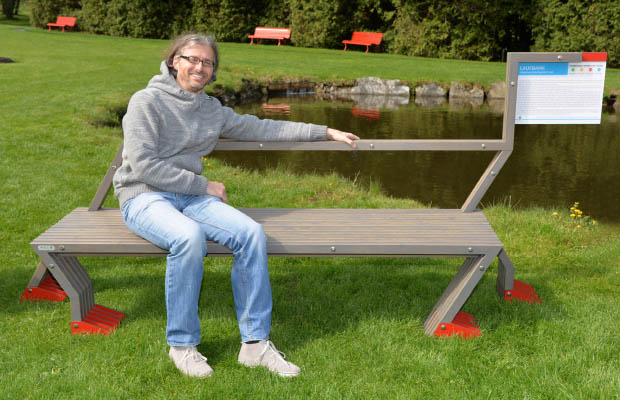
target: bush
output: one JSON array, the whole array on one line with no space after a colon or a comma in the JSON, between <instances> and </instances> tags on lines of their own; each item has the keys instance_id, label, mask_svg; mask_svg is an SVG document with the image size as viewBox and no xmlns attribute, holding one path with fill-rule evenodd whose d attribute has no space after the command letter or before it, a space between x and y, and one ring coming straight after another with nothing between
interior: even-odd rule
<instances>
[{"instance_id":1,"label":"bush","mask_svg":"<svg viewBox=\"0 0 620 400\"><path fill-rule=\"evenodd\" d=\"M180 30L181 21L186 15L191 1L161 1L139 0L82 0L82 11L80 21L83 29L93 33L104 34L116 36L125 36L149 38L169 38Z\"/></svg>"},{"instance_id":2,"label":"bush","mask_svg":"<svg viewBox=\"0 0 620 400\"><path fill-rule=\"evenodd\" d=\"M392 53L432 57L481 60L501 60L505 51L608 51L608 66L620 67L620 2L615 0L465 0L458 2L447 0L174 0L30 0L32 26L44 27L59 15L77 16L79 29L99 34L151 38L168 38L185 31L211 32L221 41L248 42L247 36L258 26L289 27L292 32L291 43L299 46L329 48L342 48L342 40L350 37L353 31L384 32L382 47Z\"/></svg>"},{"instance_id":3,"label":"bush","mask_svg":"<svg viewBox=\"0 0 620 400\"><path fill-rule=\"evenodd\" d=\"M540 0L538 10L534 17L532 50L537 51L563 51L608 52L608 67L620 67L620 2L613 0L594 1L590 0Z\"/></svg>"},{"instance_id":4,"label":"bush","mask_svg":"<svg viewBox=\"0 0 620 400\"><path fill-rule=\"evenodd\" d=\"M271 27L290 27L290 6L288 1L264 1L263 8L258 16L258 22L256 26Z\"/></svg>"},{"instance_id":5,"label":"bush","mask_svg":"<svg viewBox=\"0 0 620 400\"><path fill-rule=\"evenodd\" d=\"M263 1L259 0L194 0L192 10L191 25L186 27L186 30L193 30L203 32L208 32L214 34L219 41L233 41L240 42L247 41L247 35L252 33L258 24L263 8Z\"/></svg>"},{"instance_id":6,"label":"bush","mask_svg":"<svg viewBox=\"0 0 620 400\"><path fill-rule=\"evenodd\" d=\"M500 60L504 48L513 51L527 51L530 42L529 27L529 18L531 7L528 0L513 1L501 0L490 2L479 0L469 0L462 2L454 2L446 0L434 1L417 1L397 0L397 13L394 25L393 39L390 45L390 51L397 53L430 57L469 59L478 60Z\"/></svg>"}]
</instances>

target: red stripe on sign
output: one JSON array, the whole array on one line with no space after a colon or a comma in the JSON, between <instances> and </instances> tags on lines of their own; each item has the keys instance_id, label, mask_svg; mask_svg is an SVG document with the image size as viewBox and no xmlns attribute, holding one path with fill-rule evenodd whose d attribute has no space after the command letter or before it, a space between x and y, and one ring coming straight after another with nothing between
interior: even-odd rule
<instances>
[{"instance_id":1,"label":"red stripe on sign","mask_svg":"<svg viewBox=\"0 0 620 400\"><path fill-rule=\"evenodd\" d=\"M582 53L582 61L584 62L588 61L589 62L602 61L606 61L607 57L607 53L605 52L591 52L589 53Z\"/></svg>"}]
</instances>

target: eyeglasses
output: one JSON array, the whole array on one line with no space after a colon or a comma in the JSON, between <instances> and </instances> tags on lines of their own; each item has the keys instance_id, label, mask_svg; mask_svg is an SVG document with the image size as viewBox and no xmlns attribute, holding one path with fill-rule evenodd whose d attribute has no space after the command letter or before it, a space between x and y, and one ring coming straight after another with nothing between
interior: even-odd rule
<instances>
[{"instance_id":1,"label":"eyeglasses","mask_svg":"<svg viewBox=\"0 0 620 400\"><path fill-rule=\"evenodd\" d=\"M191 64L196 65L202 62L203 66L207 68L214 68L215 64L216 63L208 59L201 60L199 57L193 56L189 56L179 55L178 57L185 59L191 63Z\"/></svg>"}]
</instances>

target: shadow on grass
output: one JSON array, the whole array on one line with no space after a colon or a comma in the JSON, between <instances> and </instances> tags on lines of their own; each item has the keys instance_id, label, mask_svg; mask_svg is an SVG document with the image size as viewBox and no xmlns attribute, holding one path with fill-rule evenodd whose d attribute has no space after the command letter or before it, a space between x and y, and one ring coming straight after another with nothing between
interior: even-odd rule
<instances>
[{"instance_id":1,"label":"shadow on grass","mask_svg":"<svg viewBox=\"0 0 620 400\"><path fill-rule=\"evenodd\" d=\"M30 26L29 16L22 14L14 15L14 19L7 19L3 13L0 13L0 24L4 25L8 25L17 28L29 28Z\"/></svg>"},{"instance_id":2,"label":"shadow on grass","mask_svg":"<svg viewBox=\"0 0 620 400\"><path fill-rule=\"evenodd\" d=\"M298 258L271 258L270 271L274 303L272 338L278 343L284 343L288 350L302 346L307 342L355 329L368 321L401 321L418 327L410 335L424 336L422 323L451 280L461 263L461 259L430 259L322 258L318 259ZM128 315L122 325L127 326L138 320L160 319L165 324L164 279L165 259L91 259L81 260L93 278L96 303L117 308ZM222 259L206 259L204 277L199 309L203 327L203 345L215 360L239 343L238 331L214 333L216 343L205 340L205 331L209 331L209 321L228 321L227 326L236 326L230 279L230 258ZM512 322L532 326L551 312L557 317L559 306L555 304L551 289L543 281L529 282L540 292L545 292L545 310L534 308L528 311L499 299L495 291L495 271L485 275L463 309L475 315L483 330L494 330Z\"/></svg>"}]
</instances>

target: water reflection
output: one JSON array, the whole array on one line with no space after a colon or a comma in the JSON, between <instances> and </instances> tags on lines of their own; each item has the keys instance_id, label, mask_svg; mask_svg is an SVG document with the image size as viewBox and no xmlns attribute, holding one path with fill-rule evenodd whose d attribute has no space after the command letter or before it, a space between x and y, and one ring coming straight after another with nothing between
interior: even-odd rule
<instances>
[{"instance_id":1,"label":"water reflection","mask_svg":"<svg viewBox=\"0 0 620 400\"><path fill-rule=\"evenodd\" d=\"M512 204L557 207L568 207L579 200L586 214L609 221L620 222L620 185L620 127L615 114L604 113L601 125L517 125L515 135L515 148L510 158L483 199L482 204L511 199ZM446 208L459 208L494 155L490 152L218 152L213 155L232 164L261 170L283 163L299 173L309 172L324 173L336 172L346 177L367 182L379 182L386 193L393 196L412 198ZM238 112L254 114L262 118L282 119L322 124L353 132L364 138L433 139L501 139L503 102L478 106L452 107L448 104L437 104L432 107L415 103L391 107L359 102L317 100L313 97L271 98L267 104L291 106L286 113L271 113L261 103L236 107Z\"/></svg>"},{"instance_id":2,"label":"water reflection","mask_svg":"<svg viewBox=\"0 0 620 400\"><path fill-rule=\"evenodd\" d=\"M422 96L415 98L415 104L420 106L433 107L444 105L447 101L446 97L444 96L438 97L440 96L430 96L428 97Z\"/></svg>"}]
</instances>

